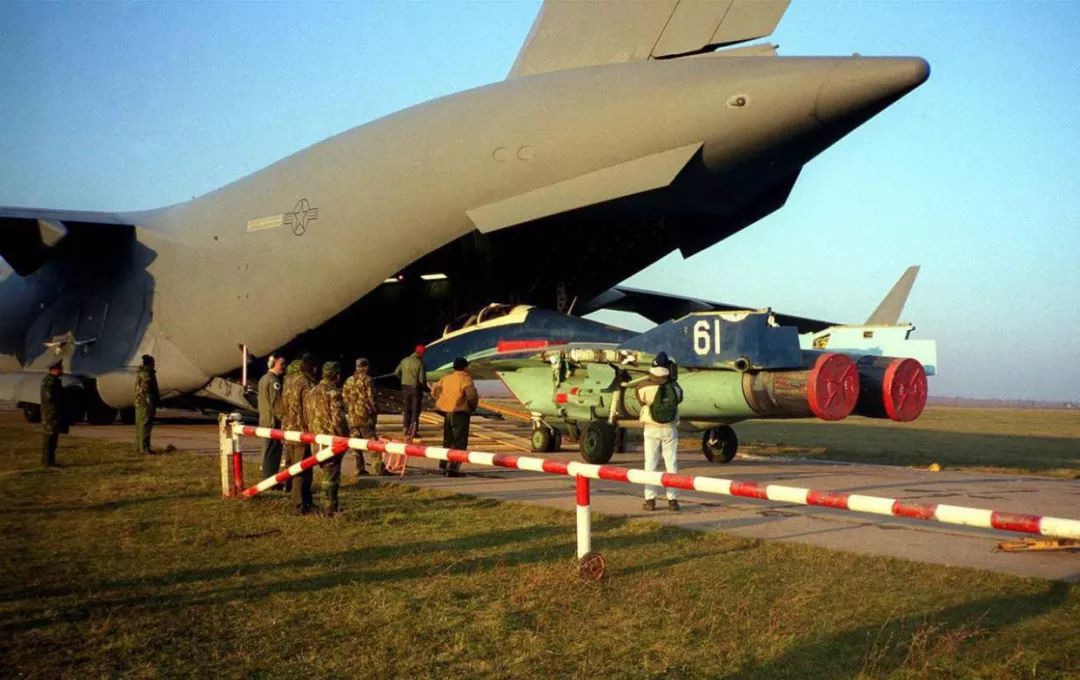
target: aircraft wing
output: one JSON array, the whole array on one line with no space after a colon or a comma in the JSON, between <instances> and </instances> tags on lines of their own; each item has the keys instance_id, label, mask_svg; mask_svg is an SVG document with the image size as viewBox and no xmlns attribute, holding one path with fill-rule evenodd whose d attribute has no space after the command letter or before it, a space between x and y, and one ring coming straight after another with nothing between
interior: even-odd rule
<instances>
[{"instance_id":1,"label":"aircraft wing","mask_svg":"<svg viewBox=\"0 0 1080 680\"><path fill-rule=\"evenodd\" d=\"M590 1L546 0L539 13L508 77L513 78L572 68L672 57L703 52L767 36L772 33L791 0L650 0L642 2L628 2L624 0L598 0Z\"/></svg>"},{"instance_id":2,"label":"aircraft wing","mask_svg":"<svg viewBox=\"0 0 1080 680\"><path fill-rule=\"evenodd\" d=\"M0 256L20 275L24 276L34 272L51 258L80 244L100 242L103 236L131 236L135 227L115 214L97 212L44 210L8 207L0 207Z\"/></svg>"},{"instance_id":3,"label":"aircraft wing","mask_svg":"<svg viewBox=\"0 0 1080 680\"><path fill-rule=\"evenodd\" d=\"M620 286L616 286L593 298L577 308L575 312L583 315L603 309L637 313L658 324L687 315L693 312L710 311L730 311L750 309L753 307L708 301L695 298L666 294ZM774 318L780 326L795 326L800 333L816 332L838 324L834 322L778 313L773 313Z\"/></svg>"}]
</instances>

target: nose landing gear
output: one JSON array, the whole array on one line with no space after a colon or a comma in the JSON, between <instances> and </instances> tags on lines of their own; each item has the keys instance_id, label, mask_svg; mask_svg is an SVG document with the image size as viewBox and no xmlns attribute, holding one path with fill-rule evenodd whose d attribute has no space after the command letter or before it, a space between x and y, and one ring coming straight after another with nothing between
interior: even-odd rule
<instances>
[{"instance_id":1,"label":"nose landing gear","mask_svg":"<svg viewBox=\"0 0 1080 680\"><path fill-rule=\"evenodd\" d=\"M736 455L738 447L738 439L734 429L727 425L723 425L704 431L702 441L702 450L705 457L709 462L722 463L729 463Z\"/></svg>"},{"instance_id":2,"label":"nose landing gear","mask_svg":"<svg viewBox=\"0 0 1080 680\"><path fill-rule=\"evenodd\" d=\"M550 453L559 451L561 449L562 435L560 431L542 423L533 429L531 436L531 447L533 452L542 453Z\"/></svg>"}]
</instances>

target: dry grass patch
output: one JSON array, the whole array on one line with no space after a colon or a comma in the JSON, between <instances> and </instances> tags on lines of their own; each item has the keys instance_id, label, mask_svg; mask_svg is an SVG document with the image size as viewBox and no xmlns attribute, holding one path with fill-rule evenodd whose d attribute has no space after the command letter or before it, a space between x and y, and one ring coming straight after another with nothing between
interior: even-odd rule
<instances>
[{"instance_id":1,"label":"dry grass patch","mask_svg":"<svg viewBox=\"0 0 1080 680\"><path fill-rule=\"evenodd\" d=\"M786 421L749 421L736 426L744 453L921 467L936 463L944 467L983 472L1030 473L1080 480L1080 418L1075 411L1024 409L981 409L930 407L913 423L896 423L886 420L852 417L836 424L810 420Z\"/></svg>"},{"instance_id":2,"label":"dry grass patch","mask_svg":"<svg viewBox=\"0 0 1080 680\"><path fill-rule=\"evenodd\" d=\"M64 438L58 458L69 466L57 472L35 471L36 437L0 429L0 553L6 578L0 588L0 653L7 676L54 677L286 676L415 677L722 677L739 678L878 677L1069 677L1080 661L1080 587L696 532L609 517L595 519L594 540L609 562L608 578L598 584L575 578L573 515L564 512L374 483L343 487L344 515L332 520L291 516L284 498L226 502L217 497L216 458L182 454L137 458L126 447Z\"/></svg>"}]
</instances>

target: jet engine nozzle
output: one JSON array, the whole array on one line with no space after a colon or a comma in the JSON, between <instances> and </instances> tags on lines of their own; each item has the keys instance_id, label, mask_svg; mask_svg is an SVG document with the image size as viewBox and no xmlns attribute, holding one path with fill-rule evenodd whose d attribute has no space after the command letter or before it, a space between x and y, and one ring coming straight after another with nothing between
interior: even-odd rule
<instances>
[{"instance_id":1,"label":"jet engine nozzle","mask_svg":"<svg viewBox=\"0 0 1080 680\"><path fill-rule=\"evenodd\" d=\"M832 421L845 419L854 409L860 393L860 376L854 362L846 355L826 352L815 356L811 368L799 370L773 370L745 374L743 380L743 392L748 405L761 416L779 418L794 418L815 416L823 420Z\"/></svg>"},{"instance_id":2,"label":"jet engine nozzle","mask_svg":"<svg viewBox=\"0 0 1080 680\"><path fill-rule=\"evenodd\" d=\"M815 115L823 124L849 120L857 123L866 120L927 80L930 71L928 63L924 59L915 57L901 58L876 58L855 57L842 60L826 78L818 95L814 108Z\"/></svg>"},{"instance_id":3,"label":"jet engine nozzle","mask_svg":"<svg viewBox=\"0 0 1080 680\"><path fill-rule=\"evenodd\" d=\"M927 402L928 394L926 372L921 363L915 359L880 356L863 356L857 363L861 387L855 414L875 418L887 418L899 422L909 422L915 420L922 412Z\"/></svg>"}]
</instances>

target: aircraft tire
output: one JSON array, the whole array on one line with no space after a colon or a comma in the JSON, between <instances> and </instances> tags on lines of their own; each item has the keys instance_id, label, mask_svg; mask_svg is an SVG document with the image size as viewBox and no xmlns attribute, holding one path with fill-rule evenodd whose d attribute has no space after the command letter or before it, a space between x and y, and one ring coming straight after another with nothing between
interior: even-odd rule
<instances>
[{"instance_id":1,"label":"aircraft tire","mask_svg":"<svg viewBox=\"0 0 1080 680\"><path fill-rule=\"evenodd\" d=\"M614 451L623 452L627 433L626 428L619 428L615 430L613 448L614 446Z\"/></svg>"},{"instance_id":2,"label":"aircraft tire","mask_svg":"<svg viewBox=\"0 0 1080 680\"><path fill-rule=\"evenodd\" d=\"M548 451L553 453L561 451L562 441L562 432L559 430L552 430L553 435L551 445Z\"/></svg>"},{"instance_id":3,"label":"aircraft tire","mask_svg":"<svg viewBox=\"0 0 1080 680\"><path fill-rule=\"evenodd\" d=\"M723 425L704 431L702 439L702 450L704 455L709 462L720 463L729 463L734 459L738 448L738 438L733 428L727 425Z\"/></svg>"},{"instance_id":4,"label":"aircraft tire","mask_svg":"<svg viewBox=\"0 0 1080 680\"><path fill-rule=\"evenodd\" d=\"M29 403L23 403L21 404L23 411L24 417L28 423L41 423L41 412L40 405Z\"/></svg>"},{"instance_id":5,"label":"aircraft tire","mask_svg":"<svg viewBox=\"0 0 1080 680\"><path fill-rule=\"evenodd\" d=\"M65 422L69 425L85 421L87 414L86 395L84 389L80 386L65 388L63 392L63 409Z\"/></svg>"},{"instance_id":6,"label":"aircraft tire","mask_svg":"<svg viewBox=\"0 0 1080 680\"><path fill-rule=\"evenodd\" d=\"M531 445L532 451L537 453L544 452L550 452L553 441L552 431L547 427L542 425L532 430L531 437Z\"/></svg>"},{"instance_id":7,"label":"aircraft tire","mask_svg":"<svg viewBox=\"0 0 1080 680\"><path fill-rule=\"evenodd\" d=\"M582 458L587 462L593 464L605 464L610 461L615 449L615 430L609 423L602 421L594 421L587 424L580 437L580 449Z\"/></svg>"},{"instance_id":8,"label":"aircraft tire","mask_svg":"<svg viewBox=\"0 0 1080 680\"><path fill-rule=\"evenodd\" d=\"M109 425L115 422L118 414L118 410L108 406L99 400L95 400L92 398L86 409L86 418L88 423L92 425Z\"/></svg>"},{"instance_id":9,"label":"aircraft tire","mask_svg":"<svg viewBox=\"0 0 1080 680\"><path fill-rule=\"evenodd\" d=\"M135 411L134 407L129 407L127 408L120 409L120 415L121 423L125 425L135 425Z\"/></svg>"}]
</instances>

